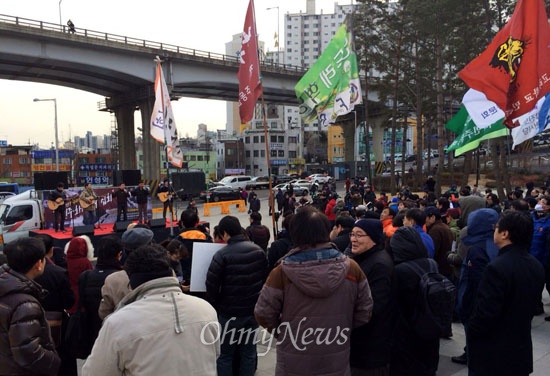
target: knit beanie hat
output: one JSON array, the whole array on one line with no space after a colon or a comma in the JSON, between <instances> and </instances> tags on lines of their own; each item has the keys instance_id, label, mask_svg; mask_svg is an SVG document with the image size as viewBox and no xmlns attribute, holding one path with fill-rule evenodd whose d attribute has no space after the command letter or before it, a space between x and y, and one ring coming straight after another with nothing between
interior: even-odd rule
<instances>
[{"instance_id":1,"label":"knit beanie hat","mask_svg":"<svg viewBox=\"0 0 550 376\"><path fill-rule=\"evenodd\" d=\"M146 228L135 227L130 230L125 231L121 239L124 247L131 249L136 249L141 246L149 244L153 240L154 234L151 230Z\"/></svg>"},{"instance_id":2,"label":"knit beanie hat","mask_svg":"<svg viewBox=\"0 0 550 376\"><path fill-rule=\"evenodd\" d=\"M368 218L369 219L361 219L355 222L354 227L358 227L365 231L368 236L372 239L375 244L380 244L383 238L383 229L381 220Z\"/></svg>"}]
</instances>

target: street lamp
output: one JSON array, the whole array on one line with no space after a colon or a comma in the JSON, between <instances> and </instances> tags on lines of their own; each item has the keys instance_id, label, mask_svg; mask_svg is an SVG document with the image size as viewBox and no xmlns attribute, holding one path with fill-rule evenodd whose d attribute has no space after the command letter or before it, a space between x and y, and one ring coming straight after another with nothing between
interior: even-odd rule
<instances>
[{"instance_id":1,"label":"street lamp","mask_svg":"<svg viewBox=\"0 0 550 376\"><path fill-rule=\"evenodd\" d=\"M280 26L279 10L279 6L274 6L276 7L270 7L265 9L268 10L277 9L277 57L278 63L280 66L280 39L281 39L279 26Z\"/></svg>"},{"instance_id":2,"label":"street lamp","mask_svg":"<svg viewBox=\"0 0 550 376\"><path fill-rule=\"evenodd\" d=\"M59 0L58 6L59 10L59 19L60 23L61 31L63 31L63 27L61 11L61 4L62 0Z\"/></svg>"},{"instance_id":3,"label":"street lamp","mask_svg":"<svg viewBox=\"0 0 550 376\"><path fill-rule=\"evenodd\" d=\"M58 130L57 109L57 105L56 98L48 99L40 99L36 98L32 101L36 102L43 101L53 101L54 103L54 110L55 118L54 116L55 136L55 148L56 168L56 172L59 172L59 155L58 134Z\"/></svg>"}]
</instances>

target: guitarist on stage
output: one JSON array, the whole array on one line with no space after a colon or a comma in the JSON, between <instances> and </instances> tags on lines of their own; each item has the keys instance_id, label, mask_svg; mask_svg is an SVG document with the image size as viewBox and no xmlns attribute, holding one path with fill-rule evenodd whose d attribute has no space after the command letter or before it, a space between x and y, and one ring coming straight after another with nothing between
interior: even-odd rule
<instances>
[{"instance_id":1,"label":"guitarist on stage","mask_svg":"<svg viewBox=\"0 0 550 376\"><path fill-rule=\"evenodd\" d=\"M48 207L53 209L54 215L54 221L53 225L55 232L62 231L60 232L65 232L64 224L66 217L66 208L65 203L66 197L66 193L64 189L64 182L59 182L56 189L51 192L48 198L49 202Z\"/></svg>"},{"instance_id":2,"label":"guitarist on stage","mask_svg":"<svg viewBox=\"0 0 550 376\"><path fill-rule=\"evenodd\" d=\"M166 215L167 209L169 209L173 219L173 207L172 188L169 184L169 178L168 180L167 178L163 180L163 184L159 189L158 194L159 198L163 203L163 218L166 219Z\"/></svg>"},{"instance_id":3,"label":"guitarist on stage","mask_svg":"<svg viewBox=\"0 0 550 376\"><path fill-rule=\"evenodd\" d=\"M81 205L83 208L84 213L83 224L86 225L91 225L95 224L96 220L96 210L95 203L98 197L93 190L91 183L87 183L85 188L80 195ZM85 207L81 204L83 203L87 206Z\"/></svg>"}]
</instances>

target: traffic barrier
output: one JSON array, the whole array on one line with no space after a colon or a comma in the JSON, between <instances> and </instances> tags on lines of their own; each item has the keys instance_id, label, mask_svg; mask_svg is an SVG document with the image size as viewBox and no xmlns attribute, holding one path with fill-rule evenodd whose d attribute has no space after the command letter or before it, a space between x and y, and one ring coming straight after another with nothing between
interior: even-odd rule
<instances>
[{"instance_id":1,"label":"traffic barrier","mask_svg":"<svg viewBox=\"0 0 550 376\"><path fill-rule=\"evenodd\" d=\"M203 213L204 216L210 216L210 207L221 207L221 214L230 214L230 206L235 204L238 208L238 212L246 212L246 202L243 200L232 200L230 201L222 201L218 202L204 203L203 208L204 212Z\"/></svg>"}]
</instances>

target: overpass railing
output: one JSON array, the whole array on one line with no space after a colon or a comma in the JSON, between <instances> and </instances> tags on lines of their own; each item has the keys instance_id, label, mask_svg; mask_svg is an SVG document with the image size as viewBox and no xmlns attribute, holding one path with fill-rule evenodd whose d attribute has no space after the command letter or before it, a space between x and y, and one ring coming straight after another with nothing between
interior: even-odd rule
<instances>
[{"instance_id":1,"label":"overpass railing","mask_svg":"<svg viewBox=\"0 0 550 376\"><path fill-rule=\"evenodd\" d=\"M75 28L74 34L98 40L120 43L124 45L151 48L171 52L227 62L239 63L236 56L227 55L168 44L113 34L80 28ZM4 23L8 24L36 29L62 33L63 34L71 33L67 25L62 25L41 21L0 14L0 23ZM305 68L286 64L280 64L276 62L270 62L263 60L260 64L265 67L270 67L294 73L297 72L305 72Z\"/></svg>"}]
</instances>

